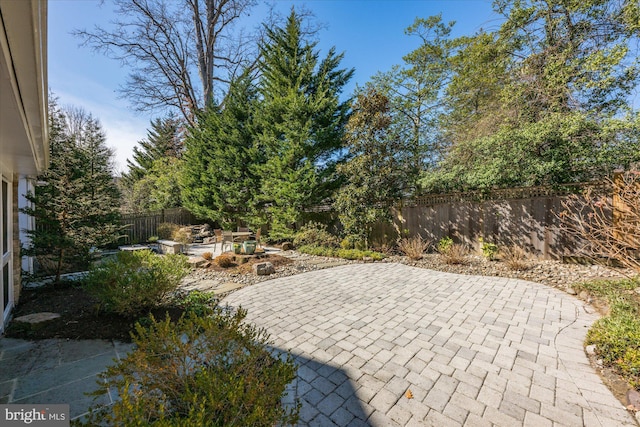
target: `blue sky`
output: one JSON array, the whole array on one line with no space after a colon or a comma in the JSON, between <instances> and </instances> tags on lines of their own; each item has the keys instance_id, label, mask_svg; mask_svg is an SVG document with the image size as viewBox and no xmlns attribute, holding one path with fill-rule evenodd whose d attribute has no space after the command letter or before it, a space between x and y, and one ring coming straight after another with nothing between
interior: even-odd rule
<instances>
[{"instance_id":1,"label":"blue sky","mask_svg":"<svg viewBox=\"0 0 640 427\"><path fill-rule=\"evenodd\" d=\"M444 21L456 21L454 36L474 33L480 29L493 29L500 25L499 17L492 12L490 0L308 0L304 1L276 0L277 7L285 16L292 6L305 7L314 13L317 20L326 27L320 32L318 47L324 55L332 45L345 54L342 66L346 68L355 68L355 75L345 91L350 94L357 84L362 85L379 71L387 71L395 64L402 64L402 57L417 47L417 41L405 35L404 30L413 23L416 17L424 18L441 13ZM102 6L98 0L49 0L48 40L49 86L58 97L62 105L71 104L85 108L101 121L107 135L107 144L116 150L116 171L126 172L126 161L137 141L144 138L150 121L156 115L136 112L130 109L127 99L119 99L117 88L125 82L128 71L117 62L78 45L79 41L70 34L74 29L107 26L114 17L112 3L106 0ZM264 16L265 7L261 6L252 13L254 17Z\"/></svg>"}]
</instances>

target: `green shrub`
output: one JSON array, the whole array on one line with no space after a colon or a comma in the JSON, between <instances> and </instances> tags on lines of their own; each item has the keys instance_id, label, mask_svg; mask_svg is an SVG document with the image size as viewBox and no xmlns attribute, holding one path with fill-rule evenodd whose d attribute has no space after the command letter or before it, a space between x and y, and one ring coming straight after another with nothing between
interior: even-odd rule
<instances>
[{"instance_id":1,"label":"green shrub","mask_svg":"<svg viewBox=\"0 0 640 427\"><path fill-rule=\"evenodd\" d=\"M441 254L445 255L451 248L454 244L452 239L449 237L445 237L441 239L440 240L437 245L437 251Z\"/></svg>"},{"instance_id":2,"label":"green shrub","mask_svg":"<svg viewBox=\"0 0 640 427\"><path fill-rule=\"evenodd\" d=\"M586 290L592 295L599 298L605 298L610 308L609 315L596 321L588 331L585 343L596 345L596 353L606 366L616 369L633 388L640 388L640 299L634 291L640 284L638 277L634 279L612 280L601 280L583 283L573 286L576 291Z\"/></svg>"},{"instance_id":3,"label":"green shrub","mask_svg":"<svg viewBox=\"0 0 640 427\"><path fill-rule=\"evenodd\" d=\"M486 242L480 236L479 240L481 245L481 250L484 257L489 260L494 260L496 255L498 254L499 250L497 245L492 243Z\"/></svg>"},{"instance_id":4,"label":"green shrub","mask_svg":"<svg viewBox=\"0 0 640 427\"><path fill-rule=\"evenodd\" d=\"M307 245L331 247L333 248L338 247L340 243L338 238L327 231L327 227L326 225L314 222L309 222L308 224L304 225L296 235L293 241L294 246L297 247Z\"/></svg>"},{"instance_id":5,"label":"green shrub","mask_svg":"<svg viewBox=\"0 0 640 427\"><path fill-rule=\"evenodd\" d=\"M384 254L377 252L368 250L348 249L340 249L306 245L298 248L298 252L319 256L337 257L352 260L361 260L367 258L377 261L386 258Z\"/></svg>"},{"instance_id":6,"label":"green shrub","mask_svg":"<svg viewBox=\"0 0 640 427\"><path fill-rule=\"evenodd\" d=\"M174 223L170 223L164 222L166 223L160 223L157 227L157 234L160 239L168 240L172 240L173 233L178 230L179 230L180 226Z\"/></svg>"},{"instance_id":7,"label":"green shrub","mask_svg":"<svg viewBox=\"0 0 640 427\"><path fill-rule=\"evenodd\" d=\"M147 239L148 243L155 243L160 239L159 236L151 236Z\"/></svg>"},{"instance_id":8,"label":"green shrub","mask_svg":"<svg viewBox=\"0 0 640 427\"><path fill-rule=\"evenodd\" d=\"M90 271L86 279L89 292L99 300L104 310L127 316L135 316L161 304L165 296L176 289L180 281L188 272L187 257L180 255L172 255L158 256L150 251L121 251L114 257L95 267Z\"/></svg>"},{"instance_id":9,"label":"green shrub","mask_svg":"<svg viewBox=\"0 0 640 427\"><path fill-rule=\"evenodd\" d=\"M274 357L267 348L268 336L265 331L243 322L246 312L240 309L233 314L227 309L217 309L211 316L199 317L193 314L183 317L176 323L151 319L150 328L144 328L138 324L132 337L135 347L126 357L99 375L99 389L93 394L100 397L116 389L120 399L111 405L95 404L84 421L87 425L106 425L217 426L262 426L289 425L297 422L300 405L284 407L281 402L287 386L295 377L296 367L290 354L282 357Z\"/></svg>"},{"instance_id":10,"label":"green shrub","mask_svg":"<svg viewBox=\"0 0 640 427\"><path fill-rule=\"evenodd\" d=\"M200 317L213 314L218 304L218 299L215 294L208 292L204 292L196 290L193 290L188 292L183 292L177 295L173 301L175 305L184 309L186 313L192 313L197 316Z\"/></svg>"}]
</instances>

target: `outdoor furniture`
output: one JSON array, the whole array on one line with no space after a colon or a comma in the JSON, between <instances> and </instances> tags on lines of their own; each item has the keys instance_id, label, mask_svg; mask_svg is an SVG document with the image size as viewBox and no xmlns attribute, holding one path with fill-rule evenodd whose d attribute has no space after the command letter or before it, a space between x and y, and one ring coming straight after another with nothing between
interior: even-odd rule
<instances>
[{"instance_id":1,"label":"outdoor furniture","mask_svg":"<svg viewBox=\"0 0 640 427\"><path fill-rule=\"evenodd\" d=\"M232 231L229 231L221 230L222 241L221 239L222 246L221 249L223 253L224 251L225 245L229 245L229 250L233 250L234 237Z\"/></svg>"},{"instance_id":2,"label":"outdoor furniture","mask_svg":"<svg viewBox=\"0 0 640 427\"><path fill-rule=\"evenodd\" d=\"M238 227L237 230L237 232L248 232L251 230L247 227Z\"/></svg>"},{"instance_id":3,"label":"outdoor furniture","mask_svg":"<svg viewBox=\"0 0 640 427\"><path fill-rule=\"evenodd\" d=\"M179 254L183 252L183 246L181 243L170 240L158 240L159 250L161 254Z\"/></svg>"},{"instance_id":4,"label":"outdoor furniture","mask_svg":"<svg viewBox=\"0 0 640 427\"><path fill-rule=\"evenodd\" d=\"M256 245L259 249L260 248L262 247L261 240L261 228L258 228L255 234L254 239L256 241Z\"/></svg>"},{"instance_id":5,"label":"outdoor furniture","mask_svg":"<svg viewBox=\"0 0 640 427\"><path fill-rule=\"evenodd\" d=\"M249 231L240 231L236 232L231 232L234 240L234 242L241 242L248 239L253 234Z\"/></svg>"}]
</instances>

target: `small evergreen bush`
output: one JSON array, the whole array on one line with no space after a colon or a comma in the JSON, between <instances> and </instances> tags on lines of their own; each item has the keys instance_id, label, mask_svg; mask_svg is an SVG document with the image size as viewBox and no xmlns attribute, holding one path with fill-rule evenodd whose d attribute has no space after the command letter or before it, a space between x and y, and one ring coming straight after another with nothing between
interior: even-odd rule
<instances>
[{"instance_id":1,"label":"small evergreen bush","mask_svg":"<svg viewBox=\"0 0 640 427\"><path fill-rule=\"evenodd\" d=\"M304 225L296 235L293 241L294 246L298 247L306 245L321 246L336 248L341 244L338 238L327 231L327 227L326 225L314 222L309 222L308 224Z\"/></svg>"},{"instance_id":2,"label":"small evergreen bush","mask_svg":"<svg viewBox=\"0 0 640 427\"><path fill-rule=\"evenodd\" d=\"M125 251L118 252L116 256L93 268L89 273L86 279L89 292L101 302L102 309L122 315L132 317L157 306L161 304L166 295L176 289L180 281L188 272L187 258L182 255L173 255L157 256L153 252L146 250L133 252Z\"/></svg>"},{"instance_id":3,"label":"small evergreen bush","mask_svg":"<svg viewBox=\"0 0 640 427\"><path fill-rule=\"evenodd\" d=\"M445 255L452 247L454 243L452 239L451 238L447 236L439 240L437 246L437 250L440 254Z\"/></svg>"},{"instance_id":4,"label":"small evergreen bush","mask_svg":"<svg viewBox=\"0 0 640 427\"><path fill-rule=\"evenodd\" d=\"M126 357L100 375L99 388L94 394L99 397L116 390L120 399L111 405L94 404L83 423L90 425L232 426L259 426L292 425L297 422L300 405L282 406L281 399L286 393L286 387L295 377L296 367L290 354L275 358L267 348L268 336L264 330L243 322L247 312L241 309L233 312L218 307L210 316L200 317L193 313L182 317L176 324L167 319L159 322L152 318L148 329L137 324L132 336L135 347Z\"/></svg>"},{"instance_id":5,"label":"small evergreen bush","mask_svg":"<svg viewBox=\"0 0 640 427\"><path fill-rule=\"evenodd\" d=\"M480 236L479 241L481 245L481 250L484 257L489 260L494 260L499 251L499 249L497 245L492 243L486 242L484 241L482 237L481 238Z\"/></svg>"}]
</instances>

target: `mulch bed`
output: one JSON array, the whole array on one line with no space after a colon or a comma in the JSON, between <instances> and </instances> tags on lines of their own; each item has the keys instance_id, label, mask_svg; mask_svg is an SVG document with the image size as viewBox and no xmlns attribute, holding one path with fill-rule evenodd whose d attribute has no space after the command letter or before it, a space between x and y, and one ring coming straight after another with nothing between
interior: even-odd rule
<instances>
[{"instance_id":1,"label":"mulch bed","mask_svg":"<svg viewBox=\"0 0 640 427\"><path fill-rule=\"evenodd\" d=\"M73 282L69 282L53 286L23 290L18 304L14 311L14 318L30 314L42 312L51 312L61 314L59 318L33 325L14 321L10 322L5 334L9 338L32 339L66 338L71 339L113 339L127 342L131 341L130 333L133 329L137 320L113 314L105 313L98 310L98 303L84 288ZM179 318L183 310L179 307L167 306L151 311L156 319L164 319L167 313L173 318Z\"/></svg>"}]
</instances>

